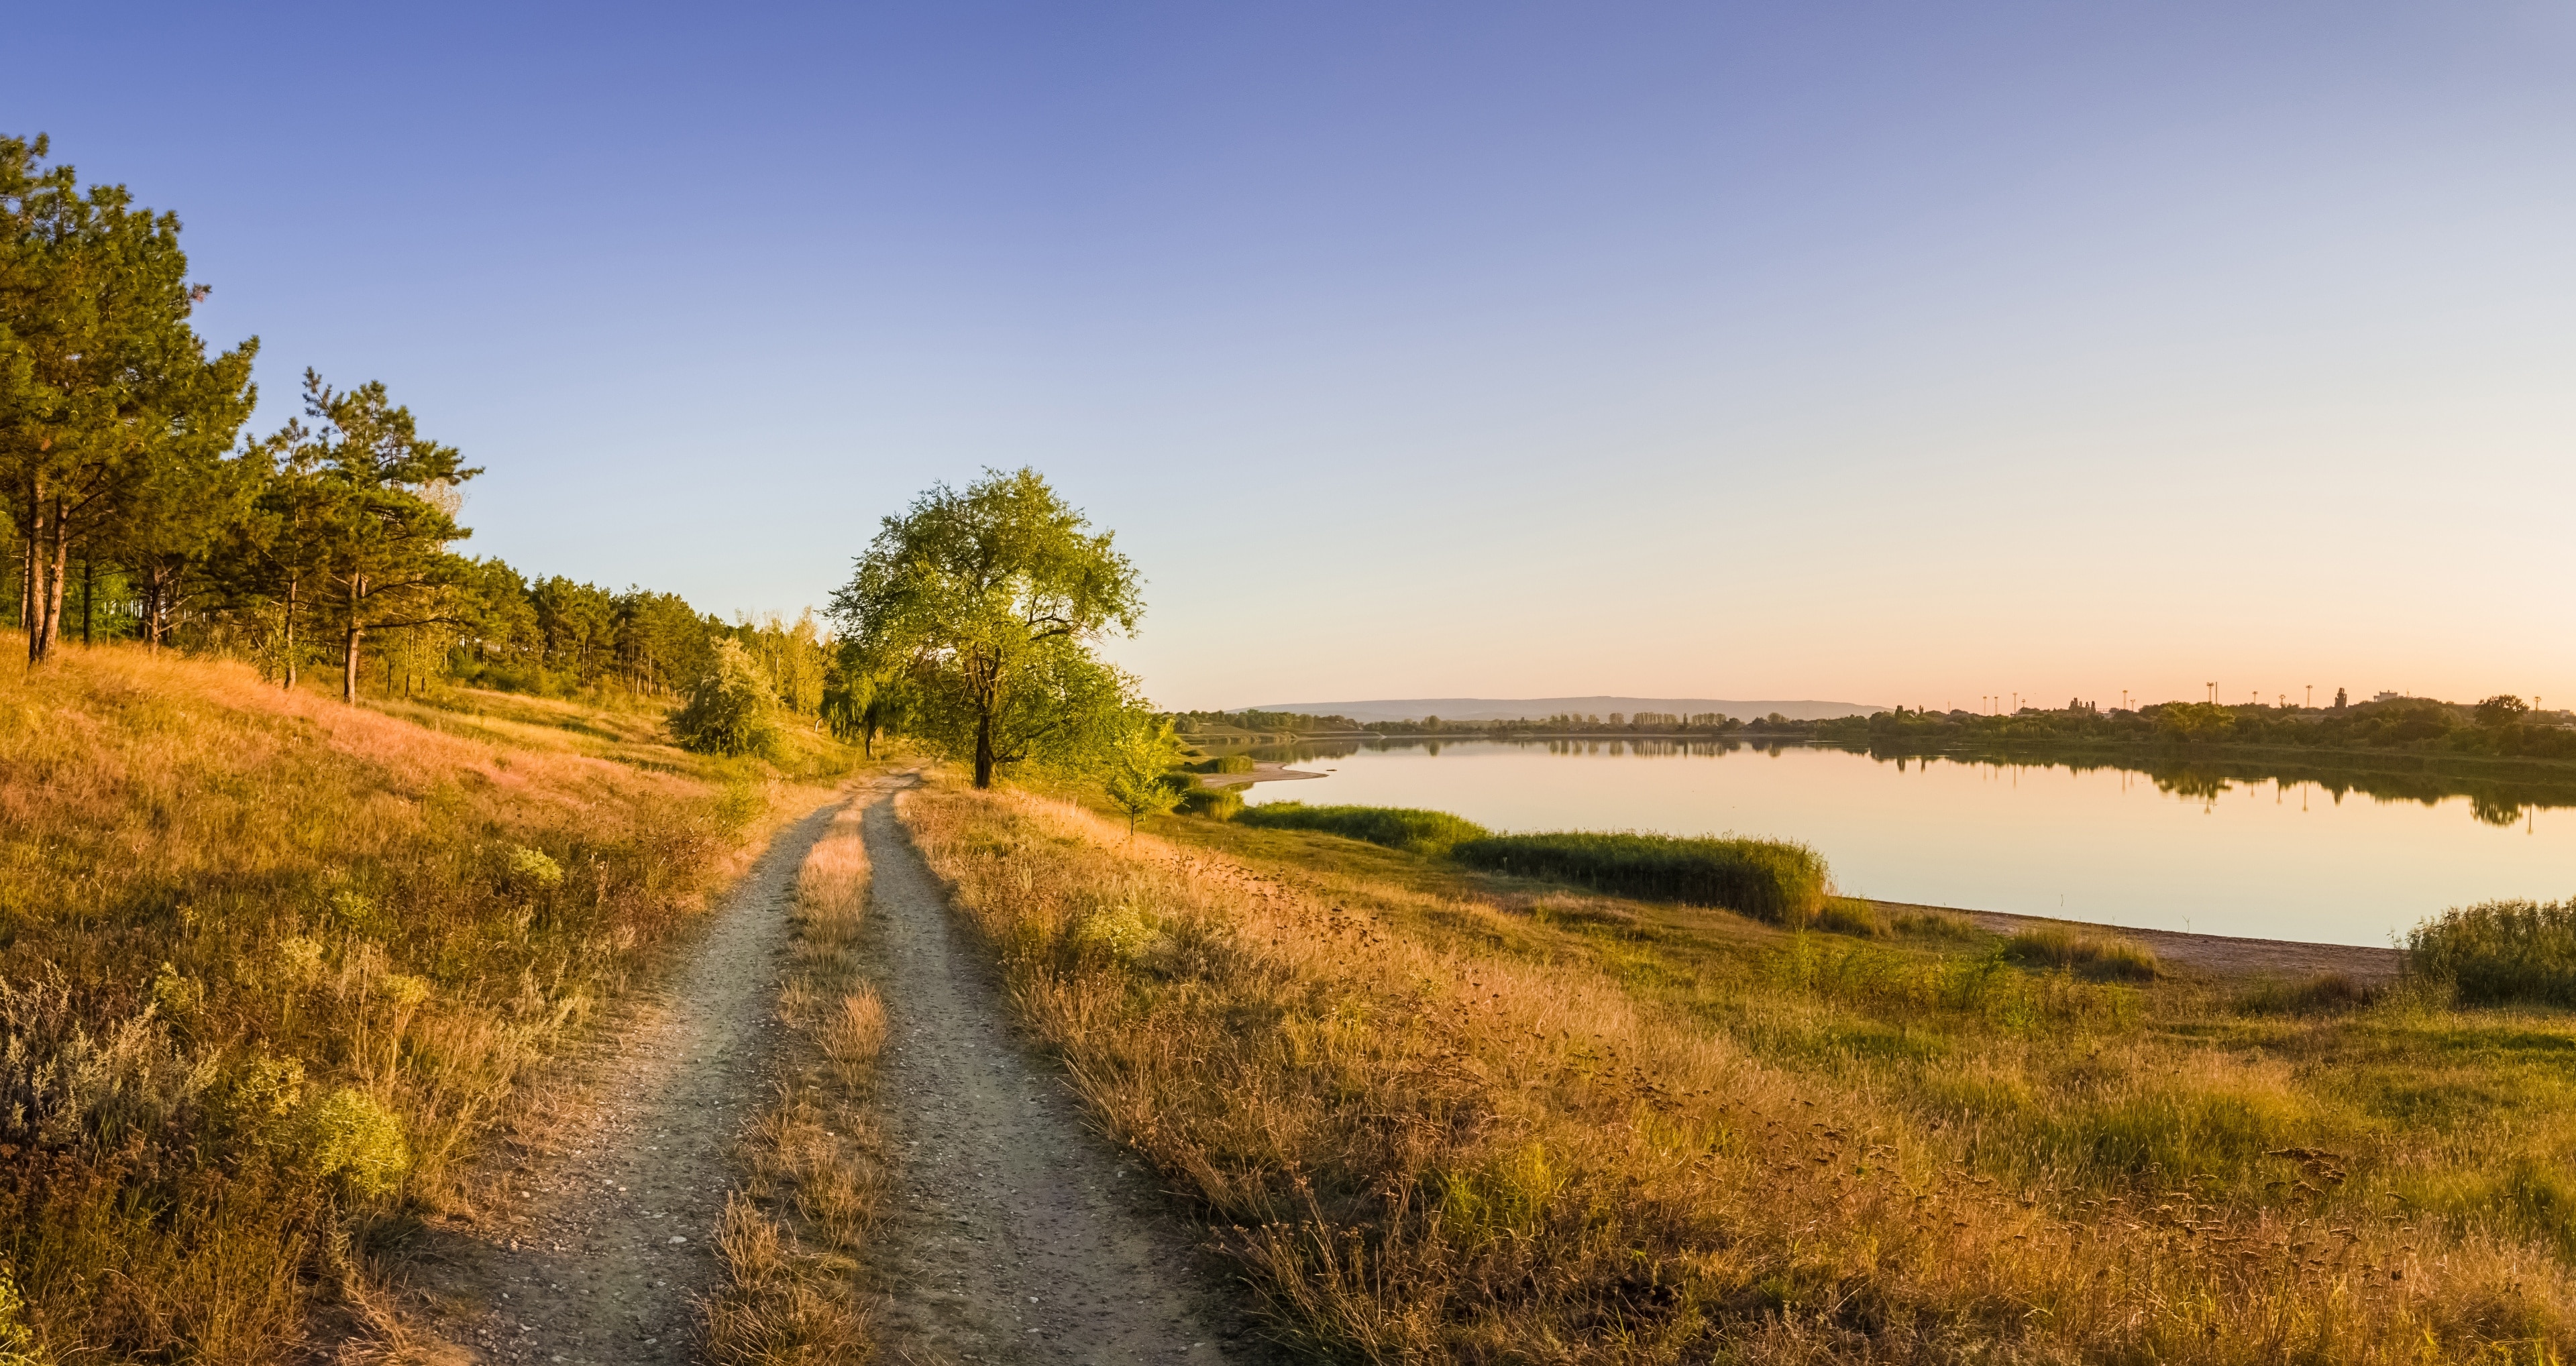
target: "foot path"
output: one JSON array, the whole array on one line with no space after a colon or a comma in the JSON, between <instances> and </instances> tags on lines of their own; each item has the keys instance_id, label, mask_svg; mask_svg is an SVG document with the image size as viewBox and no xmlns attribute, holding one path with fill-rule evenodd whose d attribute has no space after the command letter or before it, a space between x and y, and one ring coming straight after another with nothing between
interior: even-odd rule
<instances>
[{"instance_id":1,"label":"foot path","mask_svg":"<svg viewBox=\"0 0 2576 1366\"><path fill-rule=\"evenodd\" d=\"M598 1079L556 1106L558 1120L530 1139L526 1163L477 1192L472 1217L429 1229L412 1278L434 1331L478 1361L618 1366L697 1361L697 1304L721 1274L711 1244L736 1167L732 1156L744 1126L771 1097L769 1053L797 870L839 803L809 814L780 833L706 926L674 980L644 1004L588 1068Z\"/></svg>"},{"instance_id":2,"label":"foot path","mask_svg":"<svg viewBox=\"0 0 2576 1366\"><path fill-rule=\"evenodd\" d=\"M869 953L892 1026L880 1093L898 1170L872 1262L889 1294L881 1330L892 1361L1047 1363L1216 1362L1260 1359L1214 1268L1202 1264L1189 1231L1157 1208L1151 1173L1092 1133L1056 1069L1031 1061L1014 1039L988 957L951 918L941 889L907 838L888 796L866 810L864 832L872 870Z\"/></svg>"}]
</instances>

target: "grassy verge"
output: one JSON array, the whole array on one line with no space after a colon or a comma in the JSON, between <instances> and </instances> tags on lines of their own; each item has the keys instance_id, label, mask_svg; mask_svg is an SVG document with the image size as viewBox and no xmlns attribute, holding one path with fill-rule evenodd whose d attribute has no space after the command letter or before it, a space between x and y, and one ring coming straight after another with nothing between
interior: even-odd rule
<instances>
[{"instance_id":1,"label":"grassy verge","mask_svg":"<svg viewBox=\"0 0 2576 1366\"><path fill-rule=\"evenodd\" d=\"M373 1317L367 1252L424 1212L459 1200L482 1134L520 1102L519 1081L627 983L753 853L791 797L768 768L714 764L659 746L648 764L616 762L571 729L451 731L260 684L248 669L114 650L74 651L44 670L0 676L0 1273L19 1299L0 1335L24 1330L52 1359L271 1362L303 1350L317 1309Z\"/></svg>"},{"instance_id":2,"label":"grassy verge","mask_svg":"<svg viewBox=\"0 0 2576 1366\"><path fill-rule=\"evenodd\" d=\"M856 952L869 884L860 805L854 802L839 813L799 870L791 969L778 1004L790 1041L777 1099L758 1119L745 1146L750 1181L729 1197L719 1249L729 1279L708 1304L708 1355L722 1366L787 1366L791 1363L863 1363L875 1357L858 1276L858 1257L884 1194L886 1163L867 1102L887 1026L881 1001L860 975Z\"/></svg>"},{"instance_id":3,"label":"grassy verge","mask_svg":"<svg viewBox=\"0 0 2576 1366\"><path fill-rule=\"evenodd\" d=\"M2015 964L1998 939L1936 925L1888 942L1788 932L1719 912L1526 889L1456 867L1294 832L1166 820L1179 846L1028 795L934 789L905 808L926 855L997 954L1025 1023L1056 1048L1103 1127L1152 1161L1234 1253L1283 1341L1347 1359L1518 1362L2113 1360L2196 1362L2523 1360L2576 1347L2564 1206L2576 1094L2557 1061L2576 1034L2561 1015L2461 1016L2400 999L2325 1016L2243 1014L2218 987L2173 979L2133 986Z\"/></svg>"}]
</instances>

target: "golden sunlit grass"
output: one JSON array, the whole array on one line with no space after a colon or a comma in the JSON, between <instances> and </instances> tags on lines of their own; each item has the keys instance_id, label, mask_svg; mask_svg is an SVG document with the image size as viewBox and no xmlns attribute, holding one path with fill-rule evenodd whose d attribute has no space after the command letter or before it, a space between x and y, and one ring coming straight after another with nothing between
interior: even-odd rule
<instances>
[{"instance_id":1,"label":"golden sunlit grass","mask_svg":"<svg viewBox=\"0 0 2576 1366\"><path fill-rule=\"evenodd\" d=\"M727 1366L863 1362L874 1356L856 1260L884 1195L887 1163L868 1106L871 1079L887 1033L880 997L860 979L857 946L864 915L869 875L858 800L839 811L800 869L793 923L793 961L778 1007L790 1037L778 1098L759 1118L744 1148L749 1182L729 1199L718 1247L728 1278L708 1304L708 1355Z\"/></svg>"},{"instance_id":2,"label":"golden sunlit grass","mask_svg":"<svg viewBox=\"0 0 2576 1366\"><path fill-rule=\"evenodd\" d=\"M1725 915L1480 879L1324 837L1165 822L1243 857L1141 836L1038 796L941 787L906 798L906 820L1001 963L1024 1021L1056 1048L1101 1123L1191 1197L1258 1290L1278 1338L1336 1358L1395 1361L2427 1361L2550 1359L2576 1341L2562 1204L2573 1108L2562 1063L2576 1032L2561 1015L2463 1017L2421 997L2294 1017L2240 1013L2217 986L2167 978L2131 985L2016 964L1994 936L1890 924L1891 940L1788 933Z\"/></svg>"},{"instance_id":3,"label":"golden sunlit grass","mask_svg":"<svg viewBox=\"0 0 2576 1366\"><path fill-rule=\"evenodd\" d=\"M520 1100L513 1087L684 926L772 820L768 770L710 764L660 746L649 768L497 732L460 733L261 684L249 669L114 649L75 652L36 672L0 671L0 1271L22 1301L13 1315L53 1359L270 1362L295 1354L316 1306L365 1290L367 1248L423 1211L455 1203L479 1135Z\"/></svg>"}]
</instances>

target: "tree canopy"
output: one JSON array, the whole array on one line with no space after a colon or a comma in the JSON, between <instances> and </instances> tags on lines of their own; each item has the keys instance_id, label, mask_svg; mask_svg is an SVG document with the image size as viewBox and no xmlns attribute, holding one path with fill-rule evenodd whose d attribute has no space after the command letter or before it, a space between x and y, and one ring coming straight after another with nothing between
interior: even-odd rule
<instances>
[{"instance_id":1,"label":"tree canopy","mask_svg":"<svg viewBox=\"0 0 2576 1366\"><path fill-rule=\"evenodd\" d=\"M1097 657L1093 647L1107 635L1133 631L1142 609L1139 579L1129 561L1031 468L992 472L962 491L935 484L901 516L887 518L847 585L833 595L831 615L845 629L841 666L846 676L900 680L909 701L909 731L971 767L976 786L989 788L998 767L1021 762L1075 759L1098 751L1136 701L1133 679Z\"/></svg>"}]
</instances>

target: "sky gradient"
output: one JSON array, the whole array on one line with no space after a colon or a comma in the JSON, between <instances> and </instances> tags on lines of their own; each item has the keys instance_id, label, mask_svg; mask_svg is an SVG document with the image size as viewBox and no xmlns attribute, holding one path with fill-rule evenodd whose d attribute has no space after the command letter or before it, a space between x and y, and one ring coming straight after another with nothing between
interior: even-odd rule
<instances>
[{"instance_id":1,"label":"sky gradient","mask_svg":"<svg viewBox=\"0 0 2576 1366\"><path fill-rule=\"evenodd\" d=\"M1235 706L1283 696L1775 695L1970 706L1989 693L2043 700L2394 690L2576 702L2576 616L2564 522L2576 485L2576 18L2568 5L1290 6L946 4L899 7L136 7L17 15L0 131L52 134L58 157L182 215L211 342L261 335L262 430L284 420L304 365L341 384L375 377L487 473L469 489L470 548L535 572L672 590L717 612L820 606L877 526L929 483L1030 463L1111 529L1149 579L1145 633L1115 648L1165 706Z\"/></svg>"}]
</instances>

